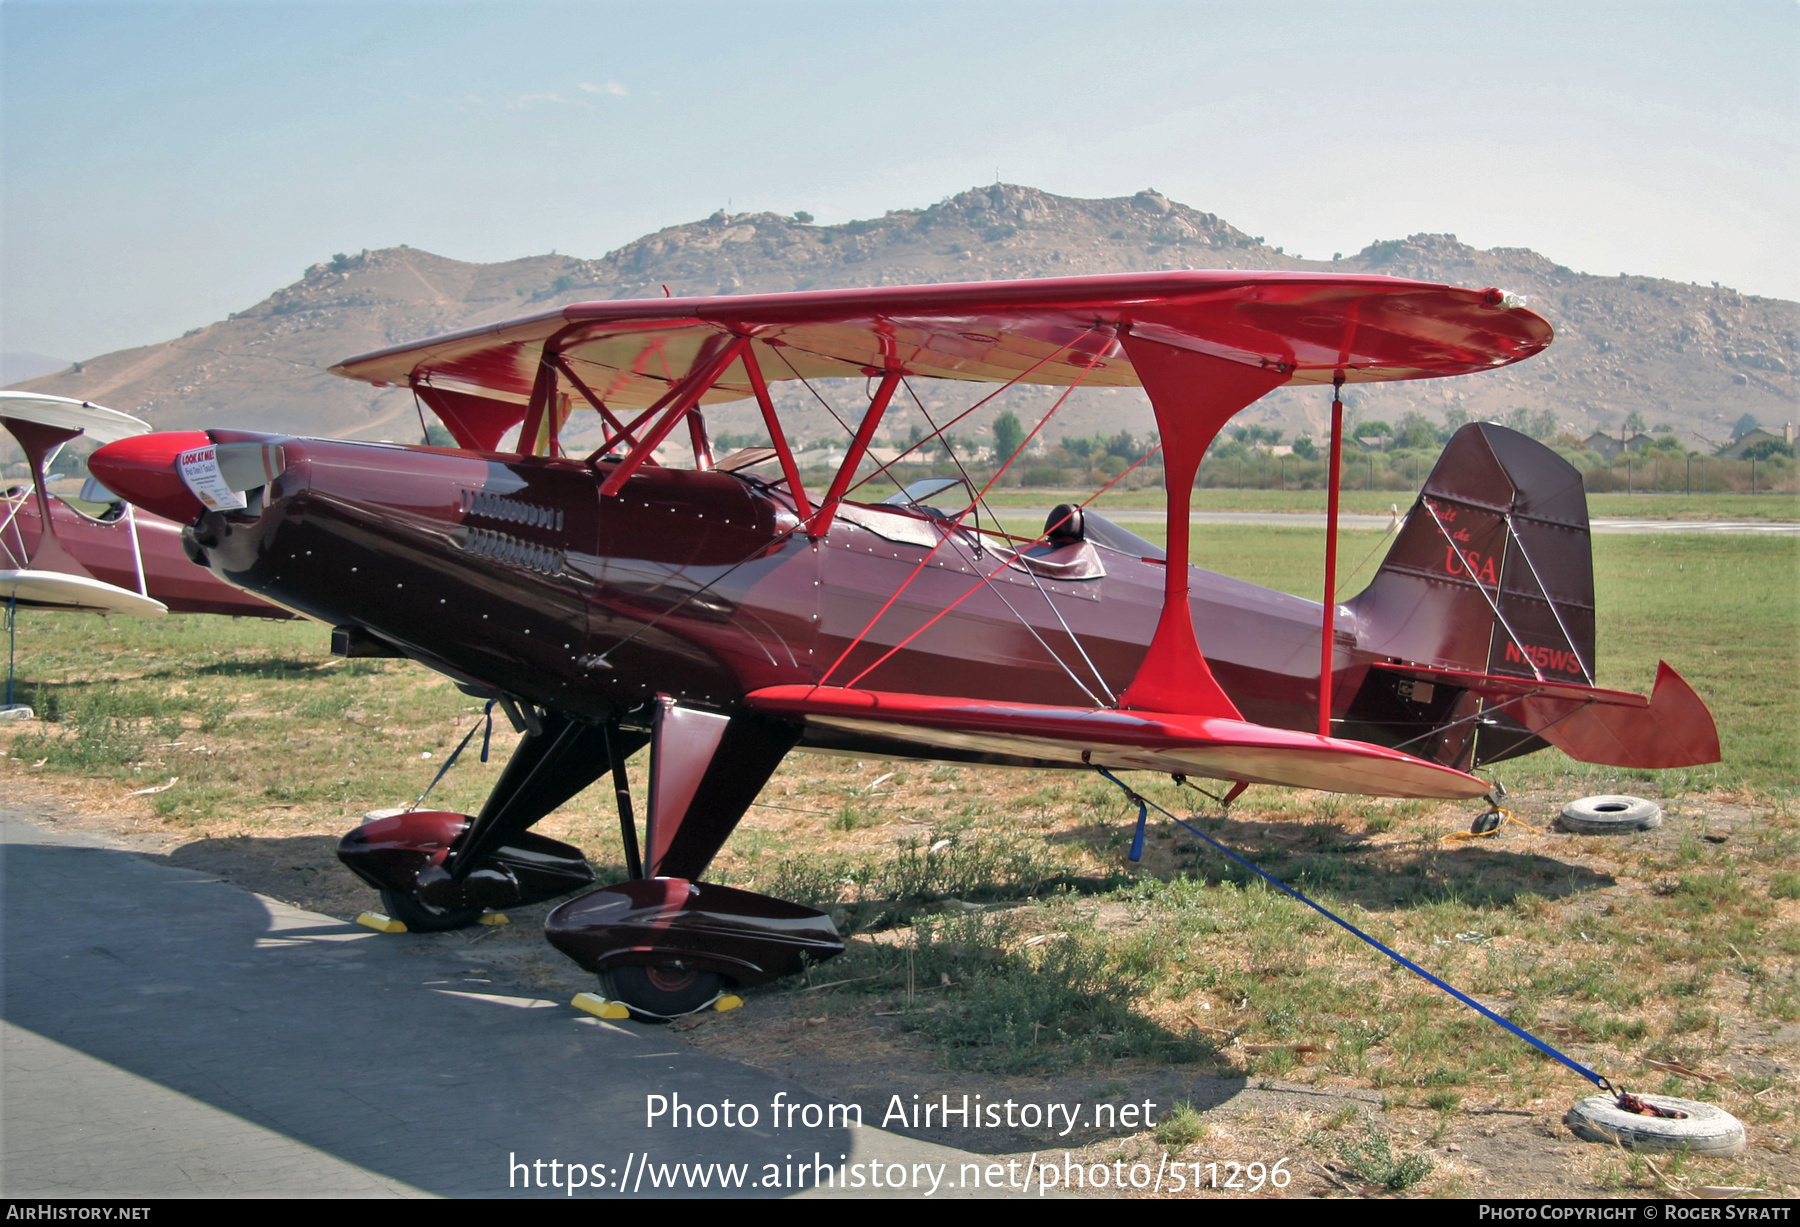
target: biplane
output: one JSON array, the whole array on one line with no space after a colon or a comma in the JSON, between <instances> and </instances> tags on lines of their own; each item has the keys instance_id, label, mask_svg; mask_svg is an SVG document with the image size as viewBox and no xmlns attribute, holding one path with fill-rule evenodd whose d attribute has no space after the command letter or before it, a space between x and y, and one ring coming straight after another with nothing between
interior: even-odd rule
<instances>
[{"instance_id":1,"label":"biplane","mask_svg":"<svg viewBox=\"0 0 1800 1227\"><path fill-rule=\"evenodd\" d=\"M700 880L760 789L789 751L1212 778L1237 793L1253 783L1395 797L1476 798L1492 792L1483 765L1551 744L1584 761L1662 768L1717 760L1717 735L1703 702L1666 664L1649 698L1597 687L1586 505L1578 473L1547 448L1493 424L1455 434L1368 589L1344 602L1334 596L1343 384L1470 375L1526 360L1551 343L1551 326L1512 295L1375 276L1188 271L1027 281L581 304L351 358L336 374L411 391L454 435L458 448L331 441L223 430L162 433L110 443L90 463L109 489L186 526L190 551L224 581L331 624L339 653L411 657L503 708L524 736L477 815L416 810L369 822L344 838L339 855L410 928L458 928L488 909L557 897L594 881L582 851L529 830L544 815L610 773L630 878L563 903L548 915L546 935L641 1017L670 1017L842 949L830 919L811 909ZM1313 384L1334 397L1324 599L1274 593L1189 565L1190 495L1203 454L1228 419L1277 387ZM1005 534L977 519L987 492L1079 387L1131 387L1147 393L1160 436L1168 542L1159 548L1082 504L1057 507L1036 535ZM925 407L917 383L969 389L975 408L1017 384L1062 390L992 477L917 481L880 500L858 493L895 465L871 465L870 448L895 405ZM867 398L845 421L845 455L827 481L804 483L771 385L860 380ZM714 456L702 408L735 400L757 406L768 445ZM622 764L647 744L651 761L642 835ZM595 414L605 437L585 455L564 448L572 414ZM964 413L938 420L914 449L943 444Z\"/></svg>"},{"instance_id":2,"label":"biplane","mask_svg":"<svg viewBox=\"0 0 1800 1227\"><path fill-rule=\"evenodd\" d=\"M13 436L25 455L31 483L0 489L0 601L4 601L9 660L2 716L31 717L31 707L14 702L14 641L19 607L156 617L171 610L285 617L292 616L192 565L181 545L181 526L152 514L141 515L90 478L75 502L50 493L48 467L64 444L81 436L102 444L151 431L140 419L83 401L14 391L0 391L0 426Z\"/></svg>"},{"instance_id":3,"label":"biplane","mask_svg":"<svg viewBox=\"0 0 1800 1227\"><path fill-rule=\"evenodd\" d=\"M182 525L151 513L142 514L90 478L73 501L51 492L47 470L61 448L80 437L102 444L151 432L151 425L134 417L81 400L21 392L0 390L0 424L22 448L30 474L29 484L9 486L0 495L0 597L28 606L153 616L172 611L286 618L292 615L197 568L182 546Z\"/></svg>"}]
</instances>

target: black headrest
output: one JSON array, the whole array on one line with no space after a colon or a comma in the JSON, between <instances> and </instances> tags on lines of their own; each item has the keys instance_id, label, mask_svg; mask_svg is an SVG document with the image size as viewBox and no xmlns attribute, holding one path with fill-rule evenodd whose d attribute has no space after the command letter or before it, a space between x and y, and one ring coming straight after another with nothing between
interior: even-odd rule
<instances>
[{"instance_id":1,"label":"black headrest","mask_svg":"<svg viewBox=\"0 0 1800 1227\"><path fill-rule=\"evenodd\" d=\"M1084 515L1081 507L1071 504L1061 504L1052 509L1046 521L1045 535L1049 544L1059 546L1082 542L1086 537Z\"/></svg>"}]
</instances>

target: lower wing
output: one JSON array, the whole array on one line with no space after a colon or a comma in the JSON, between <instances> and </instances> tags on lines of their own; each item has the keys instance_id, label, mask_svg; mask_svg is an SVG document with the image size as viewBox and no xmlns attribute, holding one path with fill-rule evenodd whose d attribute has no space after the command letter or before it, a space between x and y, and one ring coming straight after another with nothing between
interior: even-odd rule
<instances>
[{"instance_id":1,"label":"lower wing","mask_svg":"<svg viewBox=\"0 0 1800 1227\"><path fill-rule=\"evenodd\" d=\"M1471 775L1383 747L1223 718L1129 710L1071 708L808 685L785 685L753 691L746 700L756 710L830 728L864 733L930 750L973 750L1029 758L1053 764L1142 770L1364 795L1412 798L1473 798L1491 792L1491 785Z\"/></svg>"}]
</instances>

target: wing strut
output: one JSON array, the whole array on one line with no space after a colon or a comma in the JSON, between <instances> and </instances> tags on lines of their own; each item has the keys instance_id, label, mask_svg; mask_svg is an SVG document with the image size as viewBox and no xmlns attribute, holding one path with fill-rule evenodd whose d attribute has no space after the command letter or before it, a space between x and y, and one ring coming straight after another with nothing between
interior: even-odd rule
<instances>
[{"instance_id":1,"label":"wing strut","mask_svg":"<svg viewBox=\"0 0 1800 1227\"><path fill-rule=\"evenodd\" d=\"M608 428L617 432L616 437L622 437L632 444L636 442L629 429L574 371L560 352L550 351L547 357L602 417Z\"/></svg>"},{"instance_id":2,"label":"wing strut","mask_svg":"<svg viewBox=\"0 0 1800 1227\"><path fill-rule=\"evenodd\" d=\"M1167 559L1163 608L1147 655L1120 700L1123 707L1243 719L1216 681L1197 645L1189 600L1189 537L1192 488L1206 448L1230 417L1288 379L1292 369L1281 365L1254 366L1138 337L1127 331L1122 338L1131 363L1151 401L1164 446L1167 519Z\"/></svg>"},{"instance_id":3,"label":"wing strut","mask_svg":"<svg viewBox=\"0 0 1800 1227\"><path fill-rule=\"evenodd\" d=\"M803 486L796 462L772 401L767 383L752 347L746 347L742 356L742 362L772 443L775 448L795 506L796 515L803 521L811 519L812 509Z\"/></svg>"},{"instance_id":4,"label":"wing strut","mask_svg":"<svg viewBox=\"0 0 1800 1227\"><path fill-rule=\"evenodd\" d=\"M1340 395L1346 374L1340 369L1334 377L1331 420L1322 637L1320 653L1320 671L1318 731L1321 736L1330 736L1331 730L1332 692L1335 648L1336 572L1341 476L1343 403Z\"/></svg>"},{"instance_id":5,"label":"wing strut","mask_svg":"<svg viewBox=\"0 0 1800 1227\"><path fill-rule=\"evenodd\" d=\"M618 464L602 484L599 492L602 497L616 496L630 477L637 471L718 378L751 345L748 336L737 336L702 351L687 375L670 389L654 408L662 410L662 415L638 441L624 461Z\"/></svg>"},{"instance_id":6,"label":"wing strut","mask_svg":"<svg viewBox=\"0 0 1800 1227\"><path fill-rule=\"evenodd\" d=\"M872 439L903 376L903 370L891 367L885 371L844 459L825 496L815 519L807 531L814 541L827 535L837 509Z\"/></svg>"}]
</instances>

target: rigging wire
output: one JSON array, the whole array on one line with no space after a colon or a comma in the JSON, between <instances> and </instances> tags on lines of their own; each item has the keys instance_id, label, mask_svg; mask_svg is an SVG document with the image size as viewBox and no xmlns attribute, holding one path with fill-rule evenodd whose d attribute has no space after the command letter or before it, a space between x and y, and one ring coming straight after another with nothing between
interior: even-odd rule
<instances>
[{"instance_id":1,"label":"rigging wire","mask_svg":"<svg viewBox=\"0 0 1800 1227\"><path fill-rule=\"evenodd\" d=\"M974 586L857 675L848 685L852 687L870 672L909 644L921 634L952 611L982 586L979 581ZM1083 509L1162 448L1159 444L1079 505L1077 509ZM1047 540L1048 530L1026 545L1030 548ZM1001 567L1007 566L1011 562L1002 562ZM991 574L995 574L1002 568L998 567Z\"/></svg>"},{"instance_id":2,"label":"rigging wire","mask_svg":"<svg viewBox=\"0 0 1800 1227\"><path fill-rule=\"evenodd\" d=\"M846 490L846 495L873 480L915 451L923 447L960 422L1044 366L1053 361L1078 343L1099 330L1097 326L1088 329L1037 362L1021 371L994 390L954 417L941 428L911 444L892 460L884 464ZM908 384L908 392L924 413L923 405ZM947 438L944 443L947 454L951 451ZM1082 375L1083 379L1092 366L1083 369ZM1058 404L1068 395L1066 391ZM930 422L929 414L924 414Z\"/></svg>"},{"instance_id":3,"label":"rigging wire","mask_svg":"<svg viewBox=\"0 0 1800 1227\"><path fill-rule=\"evenodd\" d=\"M1077 676L1073 670L1033 627L990 582L989 586L1013 614L1032 634L1057 663L1097 707L1111 706L1110 688L1105 679L1064 617L1061 610L1043 586L1041 579L1028 563L1021 561L1021 567L1056 618L1059 624L1099 684L1100 691L1109 696L1106 700L1101 699ZM972 492L975 488L960 458L955 454L946 437L944 444L946 452L950 456ZM1000 519L982 497L976 496L972 505L977 504L986 512L995 525L996 530L1000 530ZM936 426L929 412L904 379L903 383L929 425ZM1066 398L1066 393L1049 412L1053 414ZM1065 517L1065 521L1058 521L1058 528L1070 517ZM975 529L979 535L979 518ZM980 550L978 545L975 553L978 558ZM1016 555L1022 559L1025 555L1021 552Z\"/></svg>"},{"instance_id":4,"label":"rigging wire","mask_svg":"<svg viewBox=\"0 0 1800 1227\"><path fill-rule=\"evenodd\" d=\"M836 410L793 365L785 354L786 345L775 348L775 352L792 373L819 402L850 438L855 439L855 430L840 416Z\"/></svg>"},{"instance_id":5,"label":"rigging wire","mask_svg":"<svg viewBox=\"0 0 1800 1227\"><path fill-rule=\"evenodd\" d=\"M973 511L986 493L1013 462L1024 450L1042 429L1048 421L1079 385L1081 381L1079 377L1075 382L1069 385L1057 400L1019 444L1013 452L979 491L975 491L970 504L950 522L953 527L960 528L962 519ZM859 633L852 640L820 678L818 685L823 685L832 673L864 639L906 588L913 582L944 542L949 539L947 533L939 542L930 549L896 590ZM954 604L931 619L900 644L877 660L874 664L879 665L901 647L910 642L921 632L933 624L952 608L981 587L983 581L978 581L976 588L967 592ZM876 665L872 665L857 676L857 680L866 675ZM1091 365L1083 369L1082 376L1092 369ZM1013 381L1022 377L1023 373ZM960 470L960 462L957 463Z\"/></svg>"}]
</instances>

